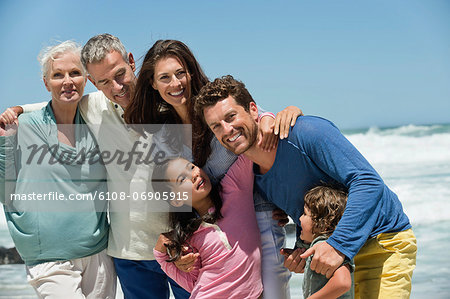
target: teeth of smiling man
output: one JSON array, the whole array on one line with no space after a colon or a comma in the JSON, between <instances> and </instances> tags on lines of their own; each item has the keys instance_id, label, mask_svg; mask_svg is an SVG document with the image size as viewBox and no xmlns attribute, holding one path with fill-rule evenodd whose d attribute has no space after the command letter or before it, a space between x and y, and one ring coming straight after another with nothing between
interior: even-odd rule
<instances>
[{"instance_id":1,"label":"teeth of smiling man","mask_svg":"<svg viewBox=\"0 0 450 299\"><path fill-rule=\"evenodd\" d=\"M232 142L236 140L240 135L241 137L241 133L239 133L237 134L231 138L227 139L231 142Z\"/></svg>"},{"instance_id":2,"label":"teeth of smiling man","mask_svg":"<svg viewBox=\"0 0 450 299\"><path fill-rule=\"evenodd\" d=\"M121 94L118 94L115 96L122 97L126 94L126 91L123 91Z\"/></svg>"},{"instance_id":3,"label":"teeth of smiling man","mask_svg":"<svg viewBox=\"0 0 450 299\"><path fill-rule=\"evenodd\" d=\"M183 93L184 89L180 90L179 92L175 92L169 93L170 95L175 96L181 95Z\"/></svg>"}]
</instances>

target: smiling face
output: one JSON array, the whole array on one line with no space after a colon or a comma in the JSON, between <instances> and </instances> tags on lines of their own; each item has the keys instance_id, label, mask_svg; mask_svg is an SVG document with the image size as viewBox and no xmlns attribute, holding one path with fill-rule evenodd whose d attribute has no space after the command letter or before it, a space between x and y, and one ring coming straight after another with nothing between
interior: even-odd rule
<instances>
[{"instance_id":1,"label":"smiling face","mask_svg":"<svg viewBox=\"0 0 450 299\"><path fill-rule=\"evenodd\" d=\"M50 67L44 79L44 83L47 89L51 93L53 102L64 103L77 103L81 98L83 94L86 82L86 78L83 76L82 67L80 59L80 56L72 52L67 52L57 55L50 63Z\"/></svg>"},{"instance_id":2,"label":"smiling face","mask_svg":"<svg viewBox=\"0 0 450 299\"><path fill-rule=\"evenodd\" d=\"M311 243L314 239L312 231L313 226L313 222L311 218L311 213L309 209L305 206L304 208L304 212L300 218L301 225L302 231L301 229L301 234L300 236L302 240L308 243Z\"/></svg>"},{"instance_id":3,"label":"smiling face","mask_svg":"<svg viewBox=\"0 0 450 299\"><path fill-rule=\"evenodd\" d=\"M187 107L187 103L190 98L190 89L191 80L190 75L179 59L173 56L168 56L157 61L153 78L152 87L158 91L163 100L174 107L177 111L182 107Z\"/></svg>"},{"instance_id":4,"label":"smiling face","mask_svg":"<svg viewBox=\"0 0 450 299\"><path fill-rule=\"evenodd\" d=\"M200 209L202 200L208 196L212 187L209 178L203 170L186 160L181 158L169 162L166 173L166 178L169 179L171 187L171 191L176 192L187 192L191 194L192 206L195 209Z\"/></svg>"},{"instance_id":5,"label":"smiling face","mask_svg":"<svg viewBox=\"0 0 450 299\"><path fill-rule=\"evenodd\" d=\"M258 115L258 111L255 103L251 101L248 113L241 105L238 105L233 97L230 96L220 101L213 106L206 107L203 111L204 117L207 124L212 131L223 146L237 155L244 153L253 146L256 146L257 134L257 125L256 120Z\"/></svg>"},{"instance_id":6,"label":"smiling face","mask_svg":"<svg viewBox=\"0 0 450 299\"><path fill-rule=\"evenodd\" d=\"M86 64L89 75L89 80L96 86L98 90L102 91L108 99L126 109L132 98L136 83L136 78L134 73L135 69L135 64L134 59L131 53L128 54L128 58L129 62L126 62L120 53L116 51L111 51L99 62Z\"/></svg>"}]
</instances>

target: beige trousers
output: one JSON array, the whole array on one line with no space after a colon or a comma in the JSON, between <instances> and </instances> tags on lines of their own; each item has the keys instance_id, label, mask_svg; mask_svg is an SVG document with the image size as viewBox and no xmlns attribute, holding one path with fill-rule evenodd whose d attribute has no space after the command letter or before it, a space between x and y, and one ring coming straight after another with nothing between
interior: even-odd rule
<instances>
[{"instance_id":1,"label":"beige trousers","mask_svg":"<svg viewBox=\"0 0 450 299\"><path fill-rule=\"evenodd\" d=\"M68 298L85 299L83 298L95 299L93 298L111 299L115 298L117 280L114 265L112 258L107 255L105 249L99 253L87 257L65 261L47 262L32 266L26 266L27 276L28 282L35 290L39 298L51 299Z\"/></svg>"}]
</instances>

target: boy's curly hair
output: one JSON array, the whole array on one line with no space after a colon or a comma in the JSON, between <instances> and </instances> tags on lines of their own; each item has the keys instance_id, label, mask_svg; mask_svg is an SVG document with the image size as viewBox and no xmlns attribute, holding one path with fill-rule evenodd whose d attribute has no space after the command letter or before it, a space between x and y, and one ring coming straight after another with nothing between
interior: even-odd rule
<instances>
[{"instance_id":1,"label":"boy's curly hair","mask_svg":"<svg viewBox=\"0 0 450 299\"><path fill-rule=\"evenodd\" d=\"M317 186L306 193L304 200L305 206L310 211L313 224L312 225L312 233L314 237L321 235L331 235L335 229L344 212L348 195L346 191L328 186Z\"/></svg>"}]
</instances>

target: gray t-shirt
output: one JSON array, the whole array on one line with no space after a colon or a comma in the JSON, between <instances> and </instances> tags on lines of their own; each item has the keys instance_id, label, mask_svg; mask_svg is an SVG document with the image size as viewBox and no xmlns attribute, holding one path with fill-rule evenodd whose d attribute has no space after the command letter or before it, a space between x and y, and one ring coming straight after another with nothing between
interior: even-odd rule
<instances>
[{"instance_id":1,"label":"gray t-shirt","mask_svg":"<svg viewBox=\"0 0 450 299\"><path fill-rule=\"evenodd\" d=\"M313 256L309 256L306 260L303 282L302 286L304 298L307 298L321 289L329 280L325 276L314 271L310 269L311 260ZM351 270L352 286L350 290L338 298L343 299L354 299L354 280L353 276L354 268L354 264L352 260L348 260L346 259L342 265L348 264ZM321 242L325 242L328 238L327 236L319 236L313 240L310 246L311 247Z\"/></svg>"}]
</instances>

